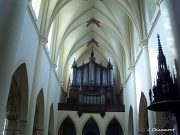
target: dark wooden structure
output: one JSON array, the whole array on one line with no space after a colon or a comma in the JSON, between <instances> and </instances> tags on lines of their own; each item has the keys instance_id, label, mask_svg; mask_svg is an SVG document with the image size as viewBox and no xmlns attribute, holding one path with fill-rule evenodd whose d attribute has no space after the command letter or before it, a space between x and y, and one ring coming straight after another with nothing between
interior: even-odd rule
<instances>
[{"instance_id":1,"label":"dark wooden structure","mask_svg":"<svg viewBox=\"0 0 180 135\"><path fill-rule=\"evenodd\" d=\"M151 104L149 107L147 107L148 110L157 111L167 111L173 113L176 117L177 124L178 128L178 132L180 135L180 108L179 110L180 104L180 93L175 77L172 77L168 68L167 67L165 55L163 53L160 41L160 38L158 34L158 58L157 56L158 62L158 68L156 82L153 87L152 92L150 89L149 93Z\"/></svg>"},{"instance_id":2,"label":"dark wooden structure","mask_svg":"<svg viewBox=\"0 0 180 135\"><path fill-rule=\"evenodd\" d=\"M72 65L72 70L71 75L70 86L69 97L67 101L69 103L89 104L105 104L103 105L110 104L114 104L114 94L113 75L113 66L110 62L110 59L107 67L103 67L101 63L101 65L96 63L93 51L92 49L91 56L89 59L89 63L83 64L81 64L83 65L78 67L74 59L74 63Z\"/></svg>"},{"instance_id":3,"label":"dark wooden structure","mask_svg":"<svg viewBox=\"0 0 180 135\"><path fill-rule=\"evenodd\" d=\"M109 59L109 62L106 67L102 66L102 62L101 64L96 63L93 51L92 49L91 55L89 59L89 62L85 64L84 63L80 66L77 66L75 59L71 67L72 71L71 70L70 84L69 97L67 100L67 104L65 105L66 104L59 103L59 110L66 110L64 109L70 110L74 110L78 111L78 115L81 116L83 112L84 113L100 113L102 117L105 115L105 111L124 111L124 105L122 105L114 106L114 94L113 73L113 66Z\"/></svg>"}]
</instances>

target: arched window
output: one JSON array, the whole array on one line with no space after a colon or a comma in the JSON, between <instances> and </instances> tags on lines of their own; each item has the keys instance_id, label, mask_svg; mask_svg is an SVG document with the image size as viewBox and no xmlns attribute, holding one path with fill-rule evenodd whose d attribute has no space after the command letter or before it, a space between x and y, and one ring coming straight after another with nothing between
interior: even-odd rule
<instances>
[{"instance_id":1,"label":"arched window","mask_svg":"<svg viewBox=\"0 0 180 135\"><path fill-rule=\"evenodd\" d=\"M41 3L41 0L32 0L32 6L34 10L36 16L38 19L40 7Z\"/></svg>"}]
</instances>

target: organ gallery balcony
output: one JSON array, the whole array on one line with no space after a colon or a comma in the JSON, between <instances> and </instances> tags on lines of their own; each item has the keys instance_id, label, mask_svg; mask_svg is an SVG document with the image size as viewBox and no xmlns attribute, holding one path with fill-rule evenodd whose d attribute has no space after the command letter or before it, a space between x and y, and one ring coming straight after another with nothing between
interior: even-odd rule
<instances>
[{"instance_id":1,"label":"organ gallery balcony","mask_svg":"<svg viewBox=\"0 0 180 135\"><path fill-rule=\"evenodd\" d=\"M84 113L98 113L103 117L105 114L105 112L125 112L125 106L123 105L109 105L93 104L85 104L69 103L59 103L58 106L58 110L74 111L78 111L77 112L79 116L79 117Z\"/></svg>"}]
</instances>

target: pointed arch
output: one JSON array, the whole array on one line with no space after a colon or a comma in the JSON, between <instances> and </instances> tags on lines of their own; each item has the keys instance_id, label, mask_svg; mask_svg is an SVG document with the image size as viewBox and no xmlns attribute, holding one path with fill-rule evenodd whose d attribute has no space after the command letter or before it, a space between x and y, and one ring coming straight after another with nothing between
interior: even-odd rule
<instances>
[{"instance_id":1,"label":"pointed arch","mask_svg":"<svg viewBox=\"0 0 180 135\"><path fill-rule=\"evenodd\" d=\"M132 106L130 106L129 113L128 126L128 133L129 135L133 135L134 133L133 120L133 110Z\"/></svg>"},{"instance_id":2,"label":"pointed arch","mask_svg":"<svg viewBox=\"0 0 180 135\"><path fill-rule=\"evenodd\" d=\"M28 108L28 82L27 71L26 64L24 63L22 63L15 71L13 75L12 74L11 86L9 91L9 95L7 103L7 107L9 105L12 100L14 94L17 90L18 106L18 111L20 115L20 117L19 115L20 120L27 120Z\"/></svg>"},{"instance_id":3,"label":"pointed arch","mask_svg":"<svg viewBox=\"0 0 180 135\"><path fill-rule=\"evenodd\" d=\"M139 117L138 115L139 119L138 118L139 124L138 123L139 128L139 132L145 132L147 127L148 128L149 128L148 123L148 118L147 105L147 101L145 96L143 92L141 92L140 100L139 105Z\"/></svg>"},{"instance_id":4,"label":"pointed arch","mask_svg":"<svg viewBox=\"0 0 180 135\"><path fill-rule=\"evenodd\" d=\"M18 68L18 70L22 70L20 71L21 73L20 82L19 89L21 97L20 106L21 106L20 113L21 114L20 117L21 120L27 120L28 112L28 98L29 100L28 96L29 98L28 94L29 96L28 91L29 93L28 86L28 78L26 64L25 63L21 64Z\"/></svg>"},{"instance_id":5,"label":"pointed arch","mask_svg":"<svg viewBox=\"0 0 180 135\"><path fill-rule=\"evenodd\" d=\"M113 115L107 122L104 129L105 129L104 132L105 135L106 133L106 129L107 131L108 126L111 122L114 118L117 122L118 122L122 129L123 135L124 135L125 132L124 127L122 123L123 123L117 116Z\"/></svg>"},{"instance_id":6,"label":"pointed arch","mask_svg":"<svg viewBox=\"0 0 180 135\"><path fill-rule=\"evenodd\" d=\"M60 133L60 132L63 122L67 120L67 119L71 119L70 120L73 124L75 129L75 133L77 133L77 125L75 121L71 115L68 114L64 116L61 120L59 124L57 132L58 130L58 134L62 135Z\"/></svg>"},{"instance_id":7,"label":"pointed arch","mask_svg":"<svg viewBox=\"0 0 180 135\"><path fill-rule=\"evenodd\" d=\"M18 121L27 121L28 109L28 83L27 70L26 65L24 62L17 67L12 76L8 97L6 105L6 112L7 114L11 114L13 112L19 113ZM6 128L10 126L11 128L10 124L7 119L8 116L6 116L5 120L5 124L4 122ZM13 128L15 130L19 127L17 126ZM16 126L18 124L17 121L15 122ZM5 131L5 128L4 127L3 132ZM9 132L8 130L7 132Z\"/></svg>"},{"instance_id":8,"label":"pointed arch","mask_svg":"<svg viewBox=\"0 0 180 135\"><path fill-rule=\"evenodd\" d=\"M52 133L50 134L54 133L54 123L55 125L54 120L54 111L53 102L50 107L50 113L49 120L48 133Z\"/></svg>"},{"instance_id":9,"label":"pointed arch","mask_svg":"<svg viewBox=\"0 0 180 135\"><path fill-rule=\"evenodd\" d=\"M98 122L93 116L89 116L83 123L81 128L80 133L82 133L82 135L85 135L89 133L90 131L96 134L101 134L101 130L100 126ZM92 127L93 126L92 130L91 127L90 130L86 130L88 129L90 129L85 127L89 127L89 126Z\"/></svg>"},{"instance_id":10,"label":"pointed arch","mask_svg":"<svg viewBox=\"0 0 180 135\"><path fill-rule=\"evenodd\" d=\"M92 115L89 116L83 121L81 126L79 130L79 131L81 134L85 125L88 121L88 120L92 118L94 120L98 127L100 135L101 133L102 135L102 132L100 124L96 118Z\"/></svg>"},{"instance_id":11,"label":"pointed arch","mask_svg":"<svg viewBox=\"0 0 180 135\"><path fill-rule=\"evenodd\" d=\"M36 103L38 107L38 116L37 120L38 118L39 129L43 129L44 127L44 118L45 120L44 116L45 112L44 101L44 95L43 90L42 88L39 92L38 97L37 95Z\"/></svg>"},{"instance_id":12,"label":"pointed arch","mask_svg":"<svg viewBox=\"0 0 180 135\"><path fill-rule=\"evenodd\" d=\"M124 135L124 133L122 127L118 121L114 116L112 120L111 118L111 120L108 124L107 129L106 127L105 134L108 135L115 134L120 135Z\"/></svg>"}]
</instances>

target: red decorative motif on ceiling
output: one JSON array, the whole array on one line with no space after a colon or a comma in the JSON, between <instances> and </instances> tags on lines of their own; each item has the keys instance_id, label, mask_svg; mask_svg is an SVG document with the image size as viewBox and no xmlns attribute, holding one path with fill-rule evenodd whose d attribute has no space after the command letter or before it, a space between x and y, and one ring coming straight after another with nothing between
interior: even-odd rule
<instances>
[{"instance_id":1,"label":"red decorative motif on ceiling","mask_svg":"<svg viewBox=\"0 0 180 135\"><path fill-rule=\"evenodd\" d=\"M88 42L87 43L87 47L92 44L94 44L98 47L99 47L98 42L93 39Z\"/></svg>"},{"instance_id":2,"label":"red decorative motif on ceiling","mask_svg":"<svg viewBox=\"0 0 180 135\"><path fill-rule=\"evenodd\" d=\"M100 27L99 23L101 22L93 18L87 21L87 23L86 27L87 27L91 24L95 24L99 27Z\"/></svg>"}]
</instances>

